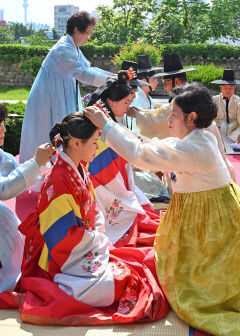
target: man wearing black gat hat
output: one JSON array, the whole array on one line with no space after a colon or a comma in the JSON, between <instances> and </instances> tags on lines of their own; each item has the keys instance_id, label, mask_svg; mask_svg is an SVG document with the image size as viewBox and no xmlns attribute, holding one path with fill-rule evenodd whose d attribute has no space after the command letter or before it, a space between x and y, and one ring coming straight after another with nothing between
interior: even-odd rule
<instances>
[{"instance_id":1,"label":"man wearing black gat hat","mask_svg":"<svg viewBox=\"0 0 240 336\"><path fill-rule=\"evenodd\" d=\"M149 86L145 86L141 85L138 88L135 100L133 101L133 105L137 107L138 108L145 110L146 109L150 109L154 108L154 102L149 93L155 91L158 84L158 81L152 76L164 68L160 67L153 67L150 55L146 54L148 55L140 55L138 56L138 60L137 77L142 81L149 84Z\"/></svg>"},{"instance_id":2,"label":"man wearing black gat hat","mask_svg":"<svg viewBox=\"0 0 240 336\"><path fill-rule=\"evenodd\" d=\"M170 104L164 104L154 110L134 111L137 126L141 134L150 138L157 137L160 139L170 136L169 132L168 123L167 119L170 113ZM196 68L183 68L182 62L181 62L179 54L170 54L164 56L164 72L160 72L152 76L154 77L152 78L163 77L164 83L164 88L171 96L172 92L172 88L179 86L183 87L188 85L186 76L186 72L197 70Z\"/></svg>"},{"instance_id":3,"label":"man wearing black gat hat","mask_svg":"<svg viewBox=\"0 0 240 336\"><path fill-rule=\"evenodd\" d=\"M234 75L234 69L224 69L223 76L221 80L215 80L210 83L219 84L221 92L219 95L213 96L213 101L217 104L218 108L218 112L216 120L216 123L219 128L223 141L227 136L235 142L240 143L240 97L234 94L236 86L240 84L240 80L235 80Z\"/></svg>"}]
</instances>

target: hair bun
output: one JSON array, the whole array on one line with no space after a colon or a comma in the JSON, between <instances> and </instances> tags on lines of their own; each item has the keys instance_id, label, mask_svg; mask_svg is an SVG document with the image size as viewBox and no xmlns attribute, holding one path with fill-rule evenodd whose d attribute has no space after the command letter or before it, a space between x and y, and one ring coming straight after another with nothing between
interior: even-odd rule
<instances>
[{"instance_id":1,"label":"hair bun","mask_svg":"<svg viewBox=\"0 0 240 336\"><path fill-rule=\"evenodd\" d=\"M120 70L118 73L118 81L121 83L127 83L130 79L128 75L127 71L123 70Z\"/></svg>"}]
</instances>

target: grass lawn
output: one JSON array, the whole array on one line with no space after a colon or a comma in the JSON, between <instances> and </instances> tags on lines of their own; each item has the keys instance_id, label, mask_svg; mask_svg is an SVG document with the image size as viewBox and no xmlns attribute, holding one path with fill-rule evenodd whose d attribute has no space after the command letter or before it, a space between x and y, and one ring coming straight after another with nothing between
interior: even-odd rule
<instances>
[{"instance_id":1,"label":"grass lawn","mask_svg":"<svg viewBox=\"0 0 240 336\"><path fill-rule=\"evenodd\" d=\"M29 95L30 89L31 88L0 88L0 100L27 100Z\"/></svg>"},{"instance_id":2,"label":"grass lawn","mask_svg":"<svg viewBox=\"0 0 240 336\"><path fill-rule=\"evenodd\" d=\"M30 91L31 88L0 88L0 100L20 100L27 100L29 95ZM81 94L82 98L84 96L86 92L85 92L82 90L81 89Z\"/></svg>"}]
</instances>

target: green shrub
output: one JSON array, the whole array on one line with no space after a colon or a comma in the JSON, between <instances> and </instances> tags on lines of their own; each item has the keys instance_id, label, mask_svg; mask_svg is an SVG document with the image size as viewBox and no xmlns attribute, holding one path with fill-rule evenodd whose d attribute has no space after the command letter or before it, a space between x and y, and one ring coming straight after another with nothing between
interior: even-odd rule
<instances>
[{"instance_id":1,"label":"green shrub","mask_svg":"<svg viewBox=\"0 0 240 336\"><path fill-rule=\"evenodd\" d=\"M201 43L195 44L189 44L186 43L182 44L168 44L162 45L158 47L163 56L167 54L175 53L179 53L181 58L187 61L195 59L198 60L206 59L212 62L223 59L224 57L229 58L233 57L234 58L238 58L240 54L240 47L230 46L232 45L214 44Z\"/></svg>"},{"instance_id":2,"label":"green shrub","mask_svg":"<svg viewBox=\"0 0 240 336\"><path fill-rule=\"evenodd\" d=\"M148 44L144 44L135 43L128 45L126 45L121 47L118 54L116 55L115 55L113 63L117 66L120 67L124 59L125 60L133 61L137 62L138 60L138 55L147 54L149 54L151 58L153 66L159 65L159 64L161 60L162 59L161 54L158 49L154 46Z\"/></svg>"},{"instance_id":3,"label":"green shrub","mask_svg":"<svg viewBox=\"0 0 240 336\"><path fill-rule=\"evenodd\" d=\"M3 44L1 45L0 46L0 60L4 60L8 63L18 63L34 56L45 57L47 54L49 50L50 49L46 47L26 46L15 44Z\"/></svg>"},{"instance_id":4,"label":"green shrub","mask_svg":"<svg viewBox=\"0 0 240 336\"><path fill-rule=\"evenodd\" d=\"M6 129L6 133L4 143L4 150L14 155L14 156L18 154L19 153L20 141L23 118L15 118L13 119L7 118L5 122ZM25 104L21 102L13 104L9 103L5 103L5 107L6 106L8 110L8 114L13 114L24 115L26 104Z\"/></svg>"},{"instance_id":5,"label":"green shrub","mask_svg":"<svg viewBox=\"0 0 240 336\"><path fill-rule=\"evenodd\" d=\"M36 77L39 70L44 59L44 57L34 56L31 58L29 58L24 61L20 64L20 70L26 73L30 74L35 77Z\"/></svg>"},{"instance_id":6,"label":"green shrub","mask_svg":"<svg viewBox=\"0 0 240 336\"><path fill-rule=\"evenodd\" d=\"M120 47L121 46L110 43L105 43L99 46L93 43L89 42L87 43L81 47L81 50L85 56L86 57L92 57L96 55L97 56L102 56L102 55L106 56L110 56L115 54L118 52L119 52Z\"/></svg>"},{"instance_id":7,"label":"green shrub","mask_svg":"<svg viewBox=\"0 0 240 336\"><path fill-rule=\"evenodd\" d=\"M217 79L221 79L223 74L223 68L221 67L217 67L213 64L208 64L210 65L190 65L186 67L195 67L199 69L196 71L191 72L187 72L187 74L188 82L191 83L195 81L199 81L206 86L210 88L218 88L219 86L212 84L210 84L210 82Z\"/></svg>"}]
</instances>

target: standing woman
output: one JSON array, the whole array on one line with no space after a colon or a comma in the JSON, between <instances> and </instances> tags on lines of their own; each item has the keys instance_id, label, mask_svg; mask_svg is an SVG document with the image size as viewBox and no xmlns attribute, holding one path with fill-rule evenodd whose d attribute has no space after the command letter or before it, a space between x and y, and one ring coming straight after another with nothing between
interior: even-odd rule
<instances>
[{"instance_id":1,"label":"standing woman","mask_svg":"<svg viewBox=\"0 0 240 336\"><path fill-rule=\"evenodd\" d=\"M107 119L101 112L91 109L86 111L86 115L99 127L103 128L102 139L106 138L106 143L123 157L138 167L155 171L160 170L172 171L176 174L172 184L174 193L169 204L167 211L157 230L154 246L155 250L157 273L162 288L171 306L178 315L189 324L197 328L202 329L214 335L222 335L235 336L240 335L240 287L239 274L240 252L240 188L233 183L222 156L218 149L217 141L214 135L203 129L209 126L217 114L217 108L206 88L193 89L189 86L186 91L173 99L169 121L169 125L171 137L161 140L153 139L144 144L128 130Z\"/></svg>"},{"instance_id":2,"label":"standing woman","mask_svg":"<svg viewBox=\"0 0 240 336\"><path fill-rule=\"evenodd\" d=\"M64 117L72 112L77 110L82 111L82 106L77 81L89 85L98 86L102 84L110 73L105 72L100 69L90 67L90 64L78 47L83 46L89 39L96 24L97 20L87 12L82 11L76 13L68 19L66 35L61 38L50 51L43 63L37 76L33 84L28 100L23 122L20 147L20 162L23 162L33 156L34 150L42 143L49 141L49 132L55 123L61 121Z\"/></svg>"}]
</instances>

